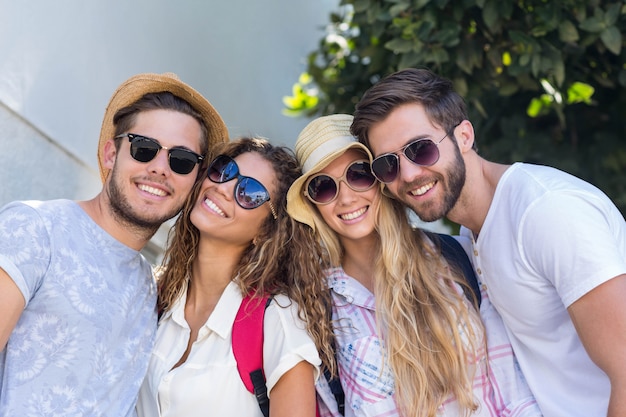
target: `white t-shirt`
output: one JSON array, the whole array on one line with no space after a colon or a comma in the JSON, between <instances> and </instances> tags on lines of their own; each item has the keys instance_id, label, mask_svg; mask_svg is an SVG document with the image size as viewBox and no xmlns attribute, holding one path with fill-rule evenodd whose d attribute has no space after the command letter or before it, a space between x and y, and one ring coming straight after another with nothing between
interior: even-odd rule
<instances>
[{"instance_id":1,"label":"white t-shirt","mask_svg":"<svg viewBox=\"0 0 626 417\"><path fill-rule=\"evenodd\" d=\"M473 260L479 280L486 285L490 297L505 322L516 356L541 409L545 416L606 416L610 392L610 384L607 375L591 361L580 341L566 308L598 285L626 272L626 224L621 214L607 196L590 184L554 168L517 163L508 168L498 183L494 197L478 239L473 242ZM473 238L469 230L462 228L461 234Z\"/></svg>"},{"instance_id":2,"label":"white t-shirt","mask_svg":"<svg viewBox=\"0 0 626 417\"><path fill-rule=\"evenodd\" d=\"M156 345L150 360L148 372L140 391L137 409L139 417L188 417L213 415L223 417L263 417L257 400L245 387L238 372L232 350L231 334L235 316L243 298L237 285L231 282L226 288L214 310L201 330L185 363L172 370L186 349L189 338L190 330L184 316L186 291L169 312L162 317L158 328ZM271 391L282 375L304 360L316 366L316 379L321 362L316 348L303 323L297 316L297 305L282 295L277 295L266 310L264 321L264 344L263 349L264 369L267 381L268 394L271 399Z\"/></svg>"}]
</instances>

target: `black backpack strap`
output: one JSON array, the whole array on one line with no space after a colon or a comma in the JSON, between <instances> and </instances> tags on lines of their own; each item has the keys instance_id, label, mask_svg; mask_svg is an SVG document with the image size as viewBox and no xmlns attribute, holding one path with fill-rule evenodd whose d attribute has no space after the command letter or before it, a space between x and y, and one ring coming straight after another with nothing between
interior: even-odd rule
<instances>
[{"instance_id":1,"label":"black backpack strap","mask_svg":"<svg viewBox=\"0 0 626 417\"><path fill-rule=\"evenodd\" d=\"M269 417L269 400L267 392L266 380L262 369L258 369L250 372L250 377L252 381L254 388L254 394L256 398L262 413L264 417Z\"/></svg>"},{"instance_id":2,"label":"black backpack strap","mask_svg":"<svg viewBox=\"0 0 626 417\"><path fill-rule=\"evenodd\" d=\"M327 369L324 371L324 375L327 381L332 393L335 398L338 408L339 413L343 416L345 413L345 395L340 381L338 377L332 378L330 373ZM334 356L336 361L336 351L333 345Z\"/></svg>"},{"instance_id":3,"label":"black backpack strap","mask_svg":"<svg viewBox=\"0 0 626 417\"><path fill-rule=\"evenodd\" d=\"M480 307L481 302L481 294L480 289L473 266L467 254L460 243L451 235L429 232L425 232L429 238L439 245L442 254L449 263L453 264L464 276L467 283L470 287ZM466 295L471 302L472 300L471 294L466 293Z\"/></svg>"}]
</instances>

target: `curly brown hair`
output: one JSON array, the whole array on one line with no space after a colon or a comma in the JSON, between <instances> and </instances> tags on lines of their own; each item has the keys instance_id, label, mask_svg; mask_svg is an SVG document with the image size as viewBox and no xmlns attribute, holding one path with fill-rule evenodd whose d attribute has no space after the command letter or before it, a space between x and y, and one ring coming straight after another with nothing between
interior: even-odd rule
<instances>
[{"instance_id":1,"label":"curly brown hair","mask_svg":"<svg viewBox=\"0 0 626 417\"><path fill-rule=\"evenodd\" d=\"M314 341L321 357L323 369L327 369L334 375L336 371L333 348L334 338L330 320L331 299L324 273L326 262L324 254L311 228L292 219L286 211L286 194L293 181L302 175L297 160L289 148L271 145L266 139L244 137L226 144L216 150L218 154L234 157L249 152L256 152L271 164L276 175L276 191L271 200L275 209L276 219L269 214L261 226L254 243L250 242L231 276L237 276L242 295L252 292L258 297L267 294L285 294L298 305L299 317L307 322L307 329ZM200 236L199 230L190 222L190 214L198 197L201 186L201 181L194 188L168 238L169 243L158 276L158 304L160 311L167 311L183 293L187 277L191 276L192 266L197 256Z\"/></svg>"}]
</instances>

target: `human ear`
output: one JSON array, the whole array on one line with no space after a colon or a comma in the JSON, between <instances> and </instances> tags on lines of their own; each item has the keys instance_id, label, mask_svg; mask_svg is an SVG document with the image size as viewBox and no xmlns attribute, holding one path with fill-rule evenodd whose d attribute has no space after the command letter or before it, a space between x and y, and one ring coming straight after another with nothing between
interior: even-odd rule
<instances>
[{"instance_id":1,"label":"human ear","mask_svg":"<svg viewBox=\"0 0 626 417\"><path fill-rule=\"evenodd\" d=\"M108 169L112 169L115 163L117 152L114 141L110 139L105 142L103 147L102 158L102 163L104 167Z\"/></svg>"},{"instance_id":2,"label":"human ear","mask_svg":"<svg viewBox=\"0 0 626 417\"><path fill-rule=\"evenodd\" d=\"M475 139L473 126L469 120L463 120L453 131L460 151L463 153L467 152L473 149L474 141Z\"/></svg>"}]
</instances>

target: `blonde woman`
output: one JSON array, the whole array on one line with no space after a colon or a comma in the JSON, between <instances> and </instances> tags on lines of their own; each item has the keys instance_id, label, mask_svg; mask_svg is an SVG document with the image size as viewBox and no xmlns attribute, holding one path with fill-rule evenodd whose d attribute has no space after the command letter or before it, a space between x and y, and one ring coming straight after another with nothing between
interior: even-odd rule
<instances>
[{"instance_id":1,"label":"blonde woman","mask_svg":"<svg viewBox=\"0 0 626 417\"><path fill-rule=\"evenodd\" d=\"M247 391L238 372L231 341L233 323L244 296L270 294L274 296L266 309L264 321L263 368L270 400L269 409L271 417L315 416L315 382L321 362L332 369L332 353L324 347L332 344L332 330L328 319L329 291L321 278L320 250L308 228L294 221L286 212L286 194L290 184L301 174L293 153L262 139L244 138L225 145L209 167L207 176L194 190L176 223L164 261L163 272L159 279L158 303L162 314L146 378L141 389L137 408L140 417L207 416L259 417L263 415L255 396Z\"/></svg>"},{"instance_id":2,"label":"blonde woman","mask_svg":"<svg viewBox=\"0 0 626 417\"><path fill-rule=\"evenodd\" d=\"M296 154L304 173L291 187L288 194L288 212L297 220L311 226L328 252L332 266L326 273L333 300L333 317L340 380L345 393L345 416L536 416L541 415L517 366L501 323L483 291L480 314L464 294L465 280L446 264L437 247L423 231L411 227L405 210L401 204L384 196L370 170L371 154L349 132L352 116L333 115L315 119L301 133L296 144ZM337 406L323 379L318 384L318 394L323 400L321 410L323 416L338 415ZM485 352L488 344L491 357Z\"/></svg>"}]
</instances>

